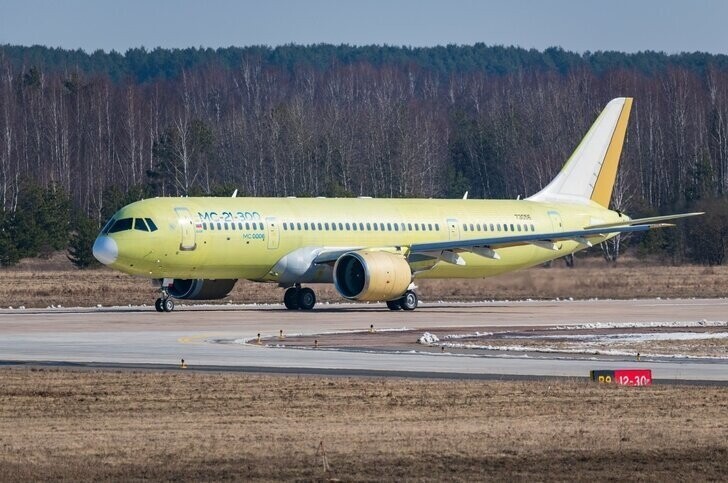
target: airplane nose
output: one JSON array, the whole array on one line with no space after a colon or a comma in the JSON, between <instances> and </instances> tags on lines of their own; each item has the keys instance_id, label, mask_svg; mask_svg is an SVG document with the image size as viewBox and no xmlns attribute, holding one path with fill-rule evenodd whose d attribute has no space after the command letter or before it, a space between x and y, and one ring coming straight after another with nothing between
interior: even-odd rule
<instances>
[{"instance_id":1,"label":"airplane nose","mask_svg":"<svg viewBox=\"0 0 728 483\"><path fill-rule=\"evenodd\" d=\"M92 250L93 256L100 262L106 265L110 265L116 261L118 256L118 247L116 242L111 238L107 236L99 236L95 241Z\"/></svg>"}]
</instances>

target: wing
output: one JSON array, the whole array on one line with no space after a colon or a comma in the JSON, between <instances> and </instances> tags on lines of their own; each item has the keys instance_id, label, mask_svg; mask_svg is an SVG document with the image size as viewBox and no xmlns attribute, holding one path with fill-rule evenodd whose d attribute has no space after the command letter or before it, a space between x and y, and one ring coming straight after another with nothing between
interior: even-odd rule
<instances>
[{"instance_id":1,"label":"wing","mask_svg":"<svg viewBox=\"0 0 728 483\"><path fill-rule=\"evenodd\" d=\"M500 258L496 250L501 248L531 244L557 251L556 242L571 240L587 246L592 246L592 240L600 242L607 234L637 232L673 226L662 222L676 219L700 215L704 213L687 213L638 219L626 219L622 222L587 226L581 230L546 233L515 235L412 244L393 247L386 247L398 252L408 248L410 261L428 258L440 258L445 261L456 264L464 263L456 252L472 252L485 257L496 259ZM364 246L352 246L348 247L325 247L321 249L313 260L314 264L332 263L346 253L358 250L375 248ZM379 249L384 247L375 247Z\"/></svg>"},{"instance_id":2,"label":"wing","mask_svg":"<svg viewBox=\"0 0 728 483\"><path fill-rule=\"evenodd\" d=\"M599 224L587 226L586 229L608 228L631 225L654 224L666 221L695 216L704 214L704 212L694 212L692 213L688 213L659 216L636 219L630 219L623 221L613 223Z\"/></svg>"},{"instance_id":3,"label":"wing","mask_svg":"<svg viewBox=\"0 0 728 483\"><path fill-rule=\"evenodd\" d=\"M592 240L600 241L609 234L637 232L673 226L662 222L668 220L698 215L703 213L689 213L632 220L625 220L624 222L590 226L580 230L533 234L500 236L494 237L413 244L410 248L410 254L420 254L439 257L448 262L461 265L465 262L458 256L456 252L472 252L490 258L499 259L496 249L508 247L531 244L549 249L556 250L556 243L560 241L575 241L583 245L592 246Z\"/></svg>"}]
</instances>

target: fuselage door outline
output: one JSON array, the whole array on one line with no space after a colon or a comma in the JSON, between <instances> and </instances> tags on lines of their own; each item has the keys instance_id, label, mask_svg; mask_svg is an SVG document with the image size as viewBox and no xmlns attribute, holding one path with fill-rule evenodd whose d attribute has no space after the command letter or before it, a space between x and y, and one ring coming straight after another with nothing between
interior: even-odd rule
<instances>
[{"instance_id":1,"label":"fuselage door outline","mask_svg":"<svg viewBox=\"0 0 728 483\"><path fill-rule=\"evenodd\" d=\"M192 251L196 249L196 239L195 228L193 220L189 210L185 207L176 207L174 209L177 214L179 227L180 227L181 242L179 247L180 251Z\"/></svg>"},{"instance_id":2,"label":"fuselage door outline","mask_svg":"<svg viewBox=\"0 0 728 483\"><path fill-rule=\"evenodd\" d=\"M460 235L458 223L458 219L449 218L451 219L447 219L449 238L450 241L460 240Z\"/></svg>"},{"instance_id":3,"label":"fuselage door outline","mask_svg":"<svg viewBox=\"0 0 728 483\"><path fill-rule=\"evenodd\" d=\"M552 231L556 233L556 232L560 232L564 231L562 220L559 211L549 210L548 214L552 224ZM558 249L562 249L562 243L558 242L556 245Z\"/></svg>"},{"instance_id":4,"label":"fuselage door outline","mask_svg":"<svg viewBox=\"0 0 728 483\"><path fill-rule=\"evenodd\" d=\"M280 233L276 218L274 217L267 217L266 219L268 242L268 249L274 250L279 248Z\"/></svg>"}]
</instances>

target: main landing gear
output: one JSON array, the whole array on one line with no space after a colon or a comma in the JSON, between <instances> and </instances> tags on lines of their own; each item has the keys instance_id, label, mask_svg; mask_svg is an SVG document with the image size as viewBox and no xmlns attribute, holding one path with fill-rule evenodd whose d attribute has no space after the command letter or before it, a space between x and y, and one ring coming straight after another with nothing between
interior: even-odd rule
<instances>
[{"instance_id":1,"label":"main landing gear","mask_svg":"<svg viewBox=\"0 0 728 483\"><path fill-rule=\"evenodd\" d=\"M172 312L175 305L173 301L170 297L169 293L166 287L162 287L161 292L162 296L155 301L155 308L157 312Z\"/></svg>"},{"instance_id":2,"label":"main landing gear","mask_svg":"<svg viewBox=\"0 0 728 483\"><path fill-rule=\"evenodd\" d=\"M403 296L398 299L386 302L387 306L390 310L404 310L411 311L416 309L418 305L418 298L415 292L409 289Z\"/></svg>"},{"instance_id":3,"label":"main landing gear","mask_svg":"<svg viewBox=\"0 0 728 483\"><path fill-rule=\"evenodd\" d=\"M287 289L284 295L284 304L287 309L292 310L311 310L315 306L316 298L314 291L309 288L301 288L300 284L296 284L295 286Z\"/></svg>"}]
</instances>

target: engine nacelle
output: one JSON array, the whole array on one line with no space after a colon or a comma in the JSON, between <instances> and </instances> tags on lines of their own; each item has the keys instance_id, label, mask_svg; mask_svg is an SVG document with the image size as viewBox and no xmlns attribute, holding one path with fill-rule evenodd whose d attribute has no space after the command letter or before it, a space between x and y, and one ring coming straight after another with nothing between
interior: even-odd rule
<instances>
[{"instance_id":1,"label":"engine nacelle","mask_svg":"<svg viewBox=\"0 0 728 483\"><path fill-rule=\"evenodd\" d=\"M405 293L412 281L412 272L407 261L403 256L383 251L357 251L344 254L336 262L334 268L334 284L338 292L345 298L360 301L385 301L397 299Z\"/></svg>"},{"instance_id":2,"label":"engine nacelle","mask_svg":"<svg viewBox=\"0 0 728 483\"><path fill-rule=\"evenodd\" d=\"M171 296L178 299L205 300L222 299L230 292L238 279L220 279L216 280L206 279L174 279L172 285L168 286L168 291Z\"/></svg>"}]
</instances>

